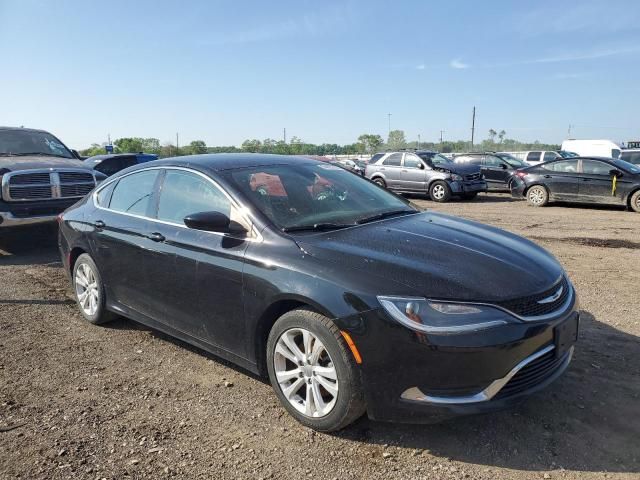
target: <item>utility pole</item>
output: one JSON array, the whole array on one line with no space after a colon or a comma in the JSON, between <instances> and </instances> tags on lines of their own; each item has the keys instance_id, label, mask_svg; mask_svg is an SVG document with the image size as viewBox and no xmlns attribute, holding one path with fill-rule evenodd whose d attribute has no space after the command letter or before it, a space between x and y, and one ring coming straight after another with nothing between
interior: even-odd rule
<instances>
[{"instance_id":1,"label":"utility pole","mask_svg":"<svg viewBox=\"0 0 640 480\"><path fill-rule=\"evenodd\" d=\"M391 128L391 115L393 114L389 113L387 114L388 116L388 133L390 136Z\"/></svg>"},{"instance_id":2,"label":"utility pole","mask_svg":"<svg viewBox=\"0 0 640 480\"><path fill-rule=\"evenodd\" d=\"M421 140L421 136L422 135L418 134L418 144L417 149L419 150L420 148Z\"/></svg>"},{"instance_id":3,"label":"utility pole","mask_svg":"<svg viewBox=\"0 0 640 480\"><path fill-rule=\"evenodd\" d=\"M568 129L567 138L570 139L571 137L571 132L572 126L573 125L569 124Z\"/></svg>"},{"instance_id":4,"label":"utility pole","mask_svg":"<svg viewBox=\"0 0 640 480\"><path fill-rule=\"evenodd\" d=\"M286 143L286 128L287 127L283 128L283 138L285 145Z\"/></svg>"},{"instance_id":5,"label":"utility pole","mask_svg":"<svg viewBox=\"0 0 640 480\"><path fill-rule=\"evenodd\" d=\"M474 146L474 142L475 122L476 112L476 108L474 105L473 110L472 118L471 137L471 151L473 151Z\"/></svg>"},{"instance_id":6,"label":"utility pole","mask_svg":"<svg viewBox=\"0 0 640 480\"><path fill-rule=\"evenodd\" d=\"M443 140L443 136L444 130L440 130L440 143L442 147Z\"/></svg>"},{"instance_id":7,"label":"utility pole","mask_svg":"<svg viewBox=\"0 0 640 480\"><path fill-rule=\"evenodd\" d=\"M179 155L179 135L177 131L176 134L176 156Z\"/></svg>"}]
</instances>

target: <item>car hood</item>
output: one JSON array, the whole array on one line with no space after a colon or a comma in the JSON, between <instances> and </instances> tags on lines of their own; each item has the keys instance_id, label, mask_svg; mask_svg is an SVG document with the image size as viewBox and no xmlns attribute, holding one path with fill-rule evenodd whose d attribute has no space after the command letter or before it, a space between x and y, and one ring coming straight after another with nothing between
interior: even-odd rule
<instances>
[{"instance_id":1,"label":"car hood","mask_svg":"<svg viewBox=\"0 0 640 480\"><path fill-rule=\"evenodd\" d=\"M73 159L67 159L59 157L39 156L35 155L33 156L0 156L0 169L12 171L21 170L56 168L80 168L89 169L81 161Z\"/></svg>"},{"instance_id":2,"label":"car hood","mask_svg":"<svg viewBox=\"0 0 640 480\"><path fill-rule=\"evenodd\" d=\"M433 169L441 171L446 171L461 175L466 175L478 173L480 172L480 167L476 165L466 164L459 164L451 163L453 164L441 165L434 165Z\"/></svg>"},{"instance_id":3,"label":"car hood","mask_svg":"<svg viewBox=\"0 0 640 480\"><path fill-rule=\"evenodd\" d=\"M469 301L492 301L523 297L546 290L558 280L564 271L552 255L531 241L496 228L446 215L431 213L421 213L325 233L296 236L296 240L307 253L325 261L337 262L345 269L358 269L368 276L380 276L380 294L398 294L397 283L409 288L406 294L418 294L437 299L451 299ZM391 281L396 282L396 288L390 285Z\"/></svg>"}]
</instances>

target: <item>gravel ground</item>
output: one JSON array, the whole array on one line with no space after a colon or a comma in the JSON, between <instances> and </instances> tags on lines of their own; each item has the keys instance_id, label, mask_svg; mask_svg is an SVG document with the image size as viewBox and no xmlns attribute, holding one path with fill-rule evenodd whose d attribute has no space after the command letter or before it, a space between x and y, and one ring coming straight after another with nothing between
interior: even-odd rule
<instances>
[{"instance_id":1,"label":"gravel ground","mask_svg":"<svg viewBox=\"0 0 640 480\"><path fill-rule=\"evenodd\" d=\"M536 241L557 256L575 282L584 311L581 336L572 365L560 380L513 411L462 418L431 426L384 424L362 419L353 426L336 434L319 434L298 425L278 404L268 383L199 350L123 319L103 328L82 321L58 261L54 227L0 233L0 478L46 479L197 478L341 479L356 478L416 479L425 478L547 478L640 478L640 321L638 315L640 272L640 215L613 208L581 208L562 206L537 209L503 195L491 194L468 203L456 202L440 205L415 197L416 204L502 227Z\"/></svg>"}]
</instances>

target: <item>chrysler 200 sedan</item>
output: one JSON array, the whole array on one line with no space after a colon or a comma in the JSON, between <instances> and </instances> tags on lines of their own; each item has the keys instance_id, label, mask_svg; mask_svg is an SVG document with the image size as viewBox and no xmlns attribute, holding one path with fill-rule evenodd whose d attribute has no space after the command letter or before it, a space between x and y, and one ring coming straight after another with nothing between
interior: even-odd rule
<instances>
[{"instance_id":1,"label":"chrysler 200 sedan","mask_svg":"<svg viewBox=\"0 0 640 480\"><path fill-rule=\"evenodd\" d=\"M372 419L429 423L453 416L506 408L550 383L566 369L571 359L579 323L576 293L564 270L550 254L530 241L492 227L444 215L419 211L408 202L372 182L330 164L297 157L241 154L221 154L174 158L147 163L121 171L60 216L60 247L65 268L71 277L81 315L96 325L120 315L172 335L269 378L280 402L300 423L321 431L339 430L366 413Z\"/></svg>"}]
</instances>

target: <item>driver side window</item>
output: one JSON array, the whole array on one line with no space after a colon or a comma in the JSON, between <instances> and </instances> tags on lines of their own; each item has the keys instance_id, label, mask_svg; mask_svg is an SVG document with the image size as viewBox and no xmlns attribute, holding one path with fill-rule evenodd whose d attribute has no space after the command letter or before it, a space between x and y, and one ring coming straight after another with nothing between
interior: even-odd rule
<instances>
[{"instance_id":1,"label":"driver side window","mask_svg":"<svg viewBox=\"0 0 640 480\"><path fill-rule=\"evenodd\" d=\"M422 163L421 159L417 156L413 154L405 154L404 163L404 167L407 168L419 168L421 167Z\"/></svg>"},{"instance_id":2,"label":"driver side window","mask_svg":"<svg viewBox=\"0 0 640 480\"><path fill-rule=\"evenodd\" d=\"M195 213L213 211L220 212L231 218L231 203L224 193L211 183L198 175L188 172L176 170L167 170L165 178L161 188L159 200L157 218L160 220L183 225L185 217Z\"/></svg>"},{"instance_id":3,"label":"driver side window","mask_svg":"<svg viewBox=\"0 0 640 480\"><path fill-rule=\"evenodd\" d=\"M500 168L505 162L501 159L498 157L491 155L486 155L485 158L484 164L487 166L491 167Z\"/></svg>"},{"instance_id":4,"label":"driver side window","mask_svg":"<svg viewBox=\"0 0 640 480\"><path fill-rule=\"evenodd\" d=\"M599 161L593 160L582 160L582 171L584 174L603 175L609 175L609 172L614 168L609 165L605 163Z\"/></svg>"}]
</instances>

